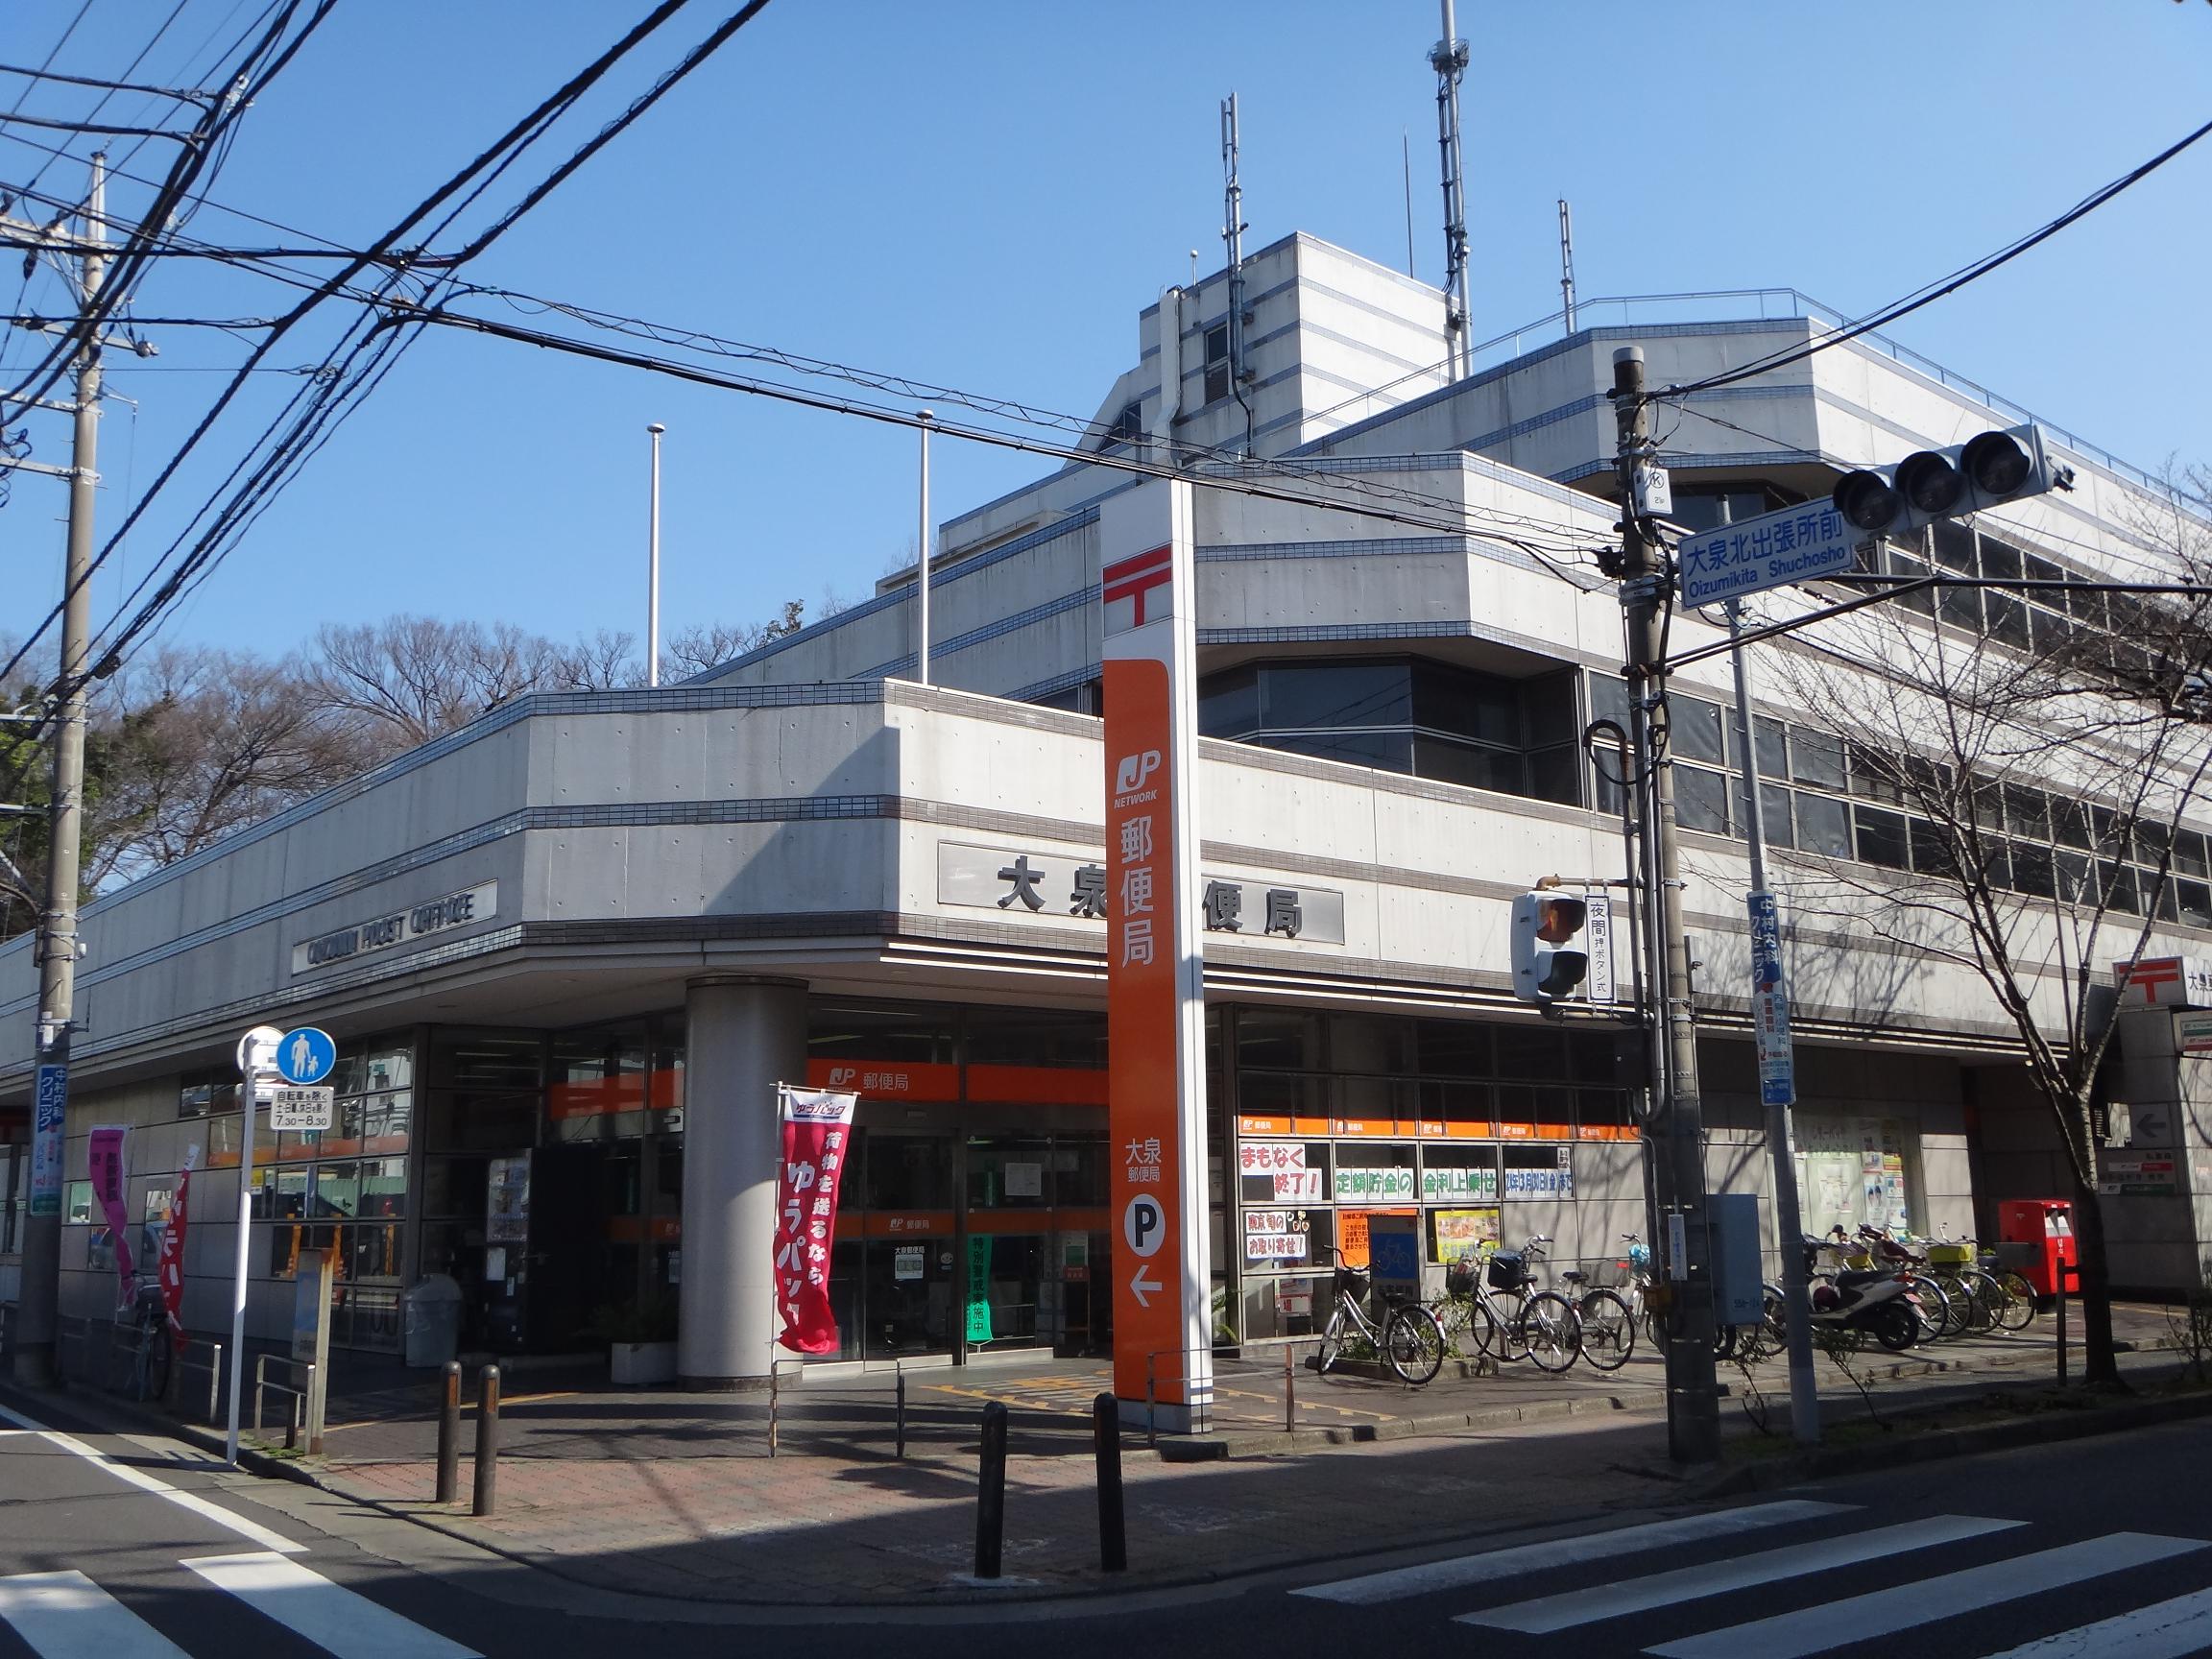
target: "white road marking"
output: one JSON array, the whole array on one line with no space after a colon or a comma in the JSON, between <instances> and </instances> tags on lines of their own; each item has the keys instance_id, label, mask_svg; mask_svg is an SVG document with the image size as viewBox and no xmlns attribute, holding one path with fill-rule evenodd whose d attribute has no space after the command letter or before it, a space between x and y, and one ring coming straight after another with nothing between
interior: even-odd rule
<instances>
[{"instance_id":1,"label":"white road marking","mask_svg":"<svg viewBox=\"0 0 2212 1659\"><path fill-rule=\"evenodd\" d=\"M182 1566L340 1659L482 1659L471 1650L329 1580L299 1563L277 1554L257 1552L182 1560Z\"/></svg>"},{"instance_id":2,"label":"white road marking","mask_svg":"<svg viewBox=\"0 0 2212 1659\"><path fill-rule=\"evenodd\" d=\"M2018 1647L1989 1659L2180 1659L2212 1647L2212 1589L2186 1595Z\"/></svg>"},{"instance_id":3,"label":"white road marking","mask_svg":"<svg viewBox=\"0 0 2212 1659\"><path fill-rule=\"evenodd\" d=\"M1792 1659L1853 1644L2206 1548L2202 1541L2121 1532L1919 1581L1890 1585L1863 1595L1698 1635L1645 1649L1665 1659Z\"/></svg>"},{"instance_id":4,"label":"white road marking","mask_svg":"<svg viewBox=\"0 0 2212 1659\"><path fill-rule=\"evenodd\" d=\"M43 1432L47 1427L4 1407L0 1407L0 1420L16 1426L19 1430L36 1432Z\"/></svg>"},{"instance_id":5,"label":"white road marking","mask_svg":"<svg viewBox=\"0 0 2212 1659\"><path fill-rule=\"evenodd\" d=\"M43 1432L48 1442L81 1456L129 1483L155 1494L271 1551L286 1553L303 1553L308 1548L191 1492L180 1490L141 1470L114 1461L65 1433L50 1430Z\"/></svg>"},{"instance_id":6,"label":"white road marking","mask_svg":"<svg viewBox=\"0 0 2212 1659\"><path fill-rule=\"evenodd\" d=\"M1354 1604L1382 1602L1677 1544L1726 1536L1856 1511L1859 1506L1813 1501L1786 1501L1614 1529L1403 1568L1295 1590L1292 1594Z\"/></svg>"},{"instance_id":7,"label":"white road marking","mask_svg":"<svg viewBox=\"0 0 2212 1659\"><path fill-rule=\"evenodd\" d=\"M2023 1526L2019 1521L1958 1516L1939 1516L1611 1583L1599 1583L1517 1603L1458 1616L1457 1623L1536 1633L1549 1632L1810 1574Z\"/></svg>"},{"instance_id":8,"label":"white road marking","mask_svg":"<svg viewBox=\"0 0 2212 1659\"><path fill-rule=\"evenodd\" d=\"M81 1572L62 1571L0 1578L0 1618L42 1659L189 1659L183 1650L103 1591Z\"/></svg>"}]
</instances>

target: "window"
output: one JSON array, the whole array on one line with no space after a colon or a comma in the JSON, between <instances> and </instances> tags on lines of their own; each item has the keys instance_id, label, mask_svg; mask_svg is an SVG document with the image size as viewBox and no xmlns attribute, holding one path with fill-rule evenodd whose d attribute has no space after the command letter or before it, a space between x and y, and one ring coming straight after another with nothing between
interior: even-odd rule
<instances>
[{"instance_id":1,"label":"window","mask_svg":"<svg viewBox=\"0 0 2212 1659\"><path fill-rule=\"evenodd\" d=\"M1857 856L1861 861L1878 866L1902 869L1909 866L1907 822L1902 814L1864 806L1855 808Z\"/></svg>"},{"instance_id":2,"label":"window","mask_svg":"<svg viewBox=\"0 0 2212 1659\"><path fill-rule=\"evenodd\" d=\"M1841 792L1845 783L1845 765L1841 740L1832 733L1800 727L1791 727L1788 732L1792 779L1797 782Z\"/></svg>"},{"instance_id":3,"label":"window","mask_svg":"<svg viewBox=\"0 0 2212 1659\"><path fill-rule=\"evenodd\" d=\"M1728 833L1731 781L1726 774L1690 766L1676 766L1675 773L1677 819L1682 829L1717 834Z\"/></svg>"},{"instance_id":4,"label":"window","mask_svg":"<svg viewBox=\"0 0 2212 1659\"><path fill-rule=\"evenodd\" d=\"M1133 400L1124 406L1100 441L1099 448L1102 452L1118 445L1133 443L1143 436L1142 401Z\"/></svg>"},{"instance_id":5,"label":"window","mask_svg":"<svg viewBox=\"0 0 2212 1659\"><path fill-rule=\"evenodd\" d=\"M1204 402L1211 403L1230 396L1229 329L1225 323L1205 331L1204 339L1205 366Z\"/></svg>"},{"instance_id":6,"label":"window","mask_svg":"<svg viewBox=\"0 0 2212 1659\"><path fill-rule=\"evenodd\" d=\"M1693 698L1676 695L1668 699L1668 711L1671 721L1670 734L1672 750L1679 758L1708 762L1715 765L1724 764L1727 758L1719 706Z\"/></svg>"}]
</instances>

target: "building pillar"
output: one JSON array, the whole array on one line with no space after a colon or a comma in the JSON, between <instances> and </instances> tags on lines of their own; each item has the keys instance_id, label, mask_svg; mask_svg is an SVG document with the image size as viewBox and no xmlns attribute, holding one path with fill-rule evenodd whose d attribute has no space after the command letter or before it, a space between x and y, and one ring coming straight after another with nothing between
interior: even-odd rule
<instances>
[{"instance_id":1,"label":"building pillar","mask_svg":"<svg viewBox=\"0 0 2212 1659\"><path fill-rule=\"evenodd\" d=\"M772 1269L775 1191L780 1145L776 1085L805 1083L806 987L804 981L721 974L691 980L687 990L682 1251L678 1371L685 1387L730 1390L760 1385L768 1375L776 1328Z\"/></svg>"}]
</instances>

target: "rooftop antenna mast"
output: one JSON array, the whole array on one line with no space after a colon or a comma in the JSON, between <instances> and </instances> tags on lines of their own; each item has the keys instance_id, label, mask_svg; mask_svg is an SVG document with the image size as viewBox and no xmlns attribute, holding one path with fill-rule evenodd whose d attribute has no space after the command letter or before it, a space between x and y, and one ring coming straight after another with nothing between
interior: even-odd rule
<instances>
[{"instance_id":1,"label":"rooftop antenna mast","mask_svg":"<svg viewBox=\"0 0 2212 1659\"><path fill-rule=\"evenodd\" d=\"M1245 454L1252 454L1255 439L1253 411L1244 390L1248 373L1245 359L1245 305L1241 245L1242 232L1248 228L1241 217L1241 191L1238 174L1238 111L1237 95L1233 92L1220 106L1225 189L1224 228L1221 234L1227 246L1228 301L1228 363L1231 390L1245 416Z\"/></svg>"},{"instance_id":2,"label":"rooftop antenna mast","mask_svg":"<svg viewBox=\"0 0 2212 1659\"><path fill-rule=\"evenodd\" d=\"M1455 36L1454 0L1441 0L1443 35L1429 56L1438 77L1437 100L1445 219L1446 269L1442 286L1446 301L1446 342L1453 378L1463 377L1469 371L1468 238L1465 212L1458 84L1470 60L1468 44Z\"/></svg>"},{"instance_id":3,"label":"rooftop antenna mast","mask_svg":"<svg viewBox=\"0 0 2212 1659\"><path fill-rule=\"evenodd\" d=\"M1563 299L1564 331L1571 335L1575 330L1575 290L1573 263L1571 206L1566 199L1558 199L1562 276L1560 282Z\"/></svg>"}]
</instances>

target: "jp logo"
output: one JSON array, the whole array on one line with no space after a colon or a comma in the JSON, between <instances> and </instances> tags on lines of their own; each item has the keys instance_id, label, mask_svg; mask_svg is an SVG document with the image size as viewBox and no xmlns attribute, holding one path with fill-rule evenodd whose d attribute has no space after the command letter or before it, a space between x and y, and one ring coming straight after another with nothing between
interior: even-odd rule
<instances>
[{"instance_id":1,"label":"jp logo","mask_svg":"<svg viewBox=\"0 0 2212 1659\"><path fill-rule=\"evenodd\" d=\"M1141 753L1122 757L1118 764L1116 789L1117 794L1127 794L1139 790L1150 776L1159 769L1163 759L1160 751L1149 749Z\"/></svg>"}]
</instances>

